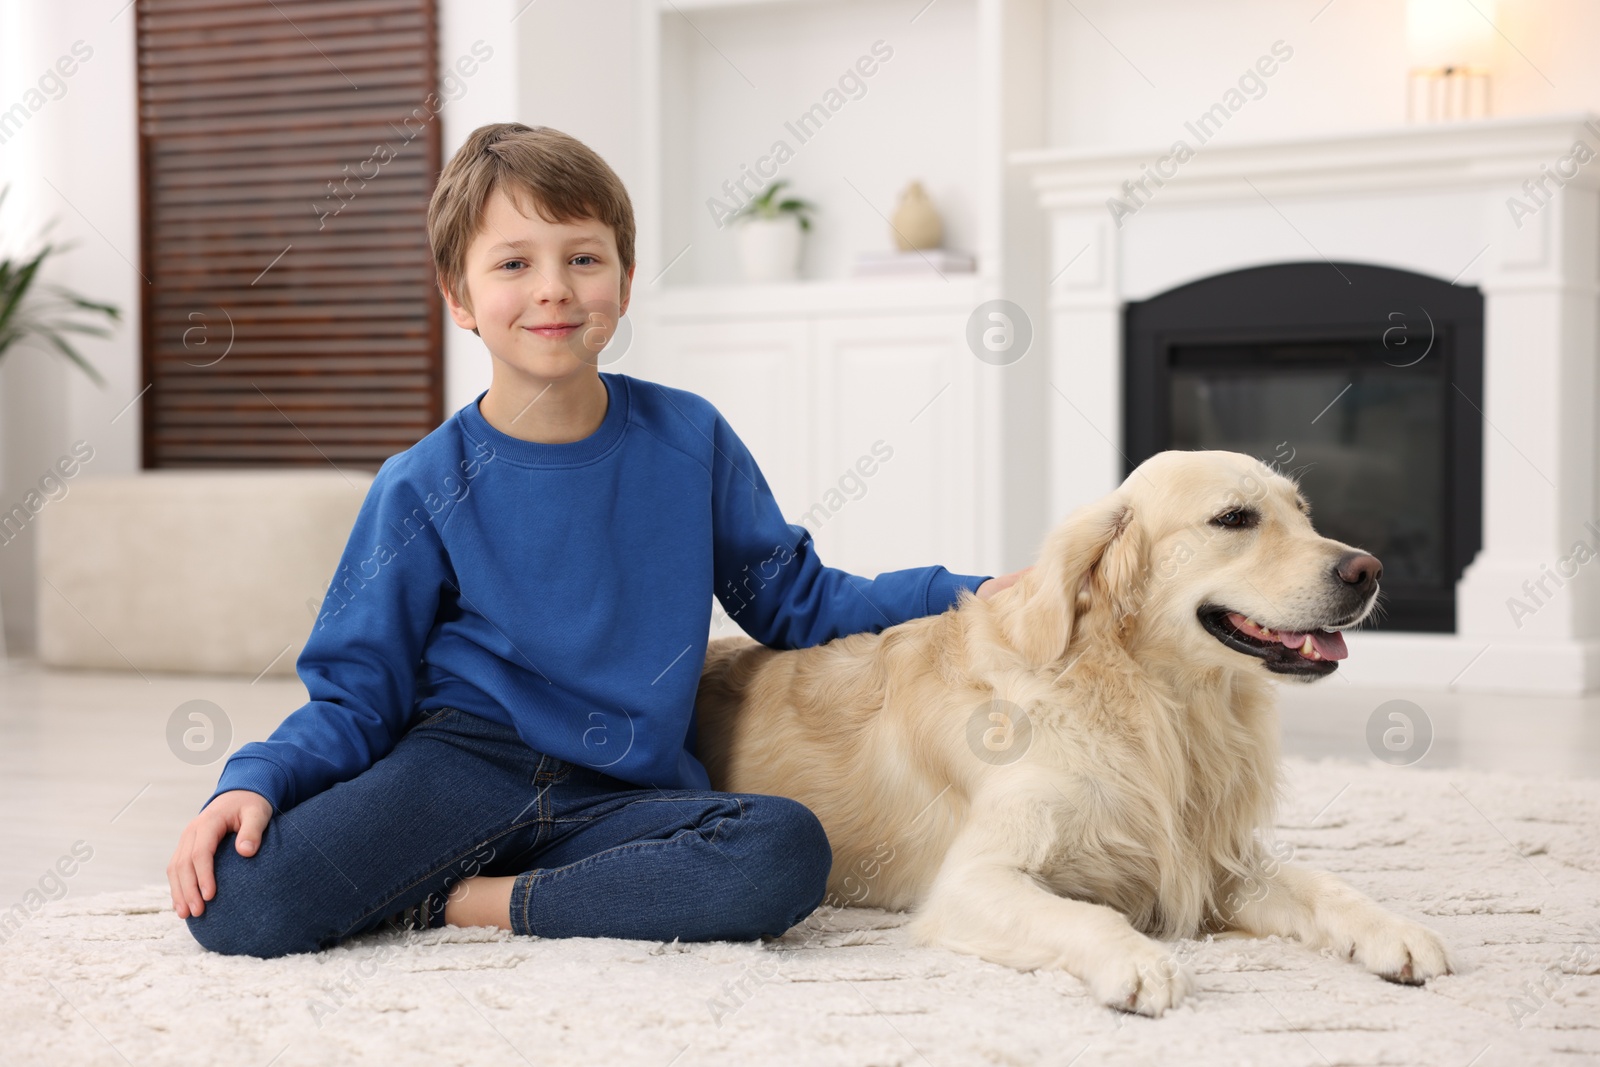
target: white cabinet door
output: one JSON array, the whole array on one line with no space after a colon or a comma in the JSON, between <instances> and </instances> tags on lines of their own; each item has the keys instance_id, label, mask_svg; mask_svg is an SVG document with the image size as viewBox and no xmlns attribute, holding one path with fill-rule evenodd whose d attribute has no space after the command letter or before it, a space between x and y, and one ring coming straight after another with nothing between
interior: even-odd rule
<instances>
[{"instance_id":1,"label":"white cabinet door","mask_svg":"<svg viewBox=\"0 0 1600 1067\"><path fill-rule=\"evenodd\" d=\"M869 577L885 570L941 564L956 572L978 573L976 465L975 461L976 361L966 346L964 313L820 317L815 323L815 466L811 486L807 527L812 530L823 562Z\"/></svg>"},{"instance_id":2,"label":"white cabinet door","mask_svg":"<svg viewBox=\"0 0 1600 1067\"><path fill-rule=\"evenodd\" d=\"M804 317L755 321L662 320L655 323L650 335L650 363L641 373L662 384L688 390L708 399L722 414L748 448L768 482L786 518L793 523L809 492L813 439L810 432L809 387L806 376L809 359L809 326Z\"/></svg>"}]
</instances>

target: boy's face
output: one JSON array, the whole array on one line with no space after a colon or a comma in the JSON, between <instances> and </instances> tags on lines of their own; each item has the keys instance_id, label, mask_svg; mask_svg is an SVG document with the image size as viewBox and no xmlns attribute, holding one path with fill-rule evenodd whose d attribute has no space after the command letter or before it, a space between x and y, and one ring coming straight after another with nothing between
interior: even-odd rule
<instances>
[{"instance_id":1,"label":"boy's face","mask_svg":"<svg viewBox=\"0 0 1600 1067\"><path fill-rule=\"evenodd\" d=\"M536 212L524 216L505 193L497 188L486 201L482 224L465 257L463 284L468 307L444 293L453 319L460 327L478 330L494 361L494 384L541 385L598 367L596 359L628 306L632 269L623 275L612 228L594 218L551 224Z\"/></svg>"}]
</instances>

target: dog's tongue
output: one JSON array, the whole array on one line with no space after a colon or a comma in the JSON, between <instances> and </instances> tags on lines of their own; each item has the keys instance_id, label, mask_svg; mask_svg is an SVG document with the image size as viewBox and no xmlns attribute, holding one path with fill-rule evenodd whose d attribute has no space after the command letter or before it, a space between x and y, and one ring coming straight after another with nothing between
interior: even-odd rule
<instances>
[{"instance_id":1,"label":"dog's tongue","mask_svg":"<svg viewBox=\"0 0 1600 1067\"><path fill-rule=\"evenodd\" d=\"M1314 630L1309 633L1317 653L1323 658L1330 660L1338 660L1348 657L1348 651L1342 633L1335 631ZM1304 644L1305 634L1280 635L1285 645L1297 648Z\"/></svg>"},{"instance_id":2,"label":"dog's tongue","mask_svg":"<svg viewBox=\"0 0 1600 1067\"><path fill-rule=\"evenodd\" d=\"M1278 640L1286 647L1297 650L1306 642L1307 632L1275 631L1270 638L1246 617L1238 613L1232 613L1230 617L1236 626L1255 637L1265 640ZM1335 631L1326 631L1318 629L1309 633L1314 647L1321 658L1332 660L1347 658L1348 652L1342 633Z\"/></svg>"}]
</instances>

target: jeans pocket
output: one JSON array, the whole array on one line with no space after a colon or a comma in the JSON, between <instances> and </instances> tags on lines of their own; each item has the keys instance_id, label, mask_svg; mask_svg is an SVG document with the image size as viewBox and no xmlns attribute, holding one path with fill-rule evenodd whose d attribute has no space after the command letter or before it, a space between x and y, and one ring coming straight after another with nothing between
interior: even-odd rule
<instances>
[{"instance_id":1,"label":"jeans pocket","mask_svg":"<svg viewBox=\"0 0 1600 1067\"><path fill-rule=\"evenodd\" d=\"M408 733L414 730L446 724L460 717L461 709L447 707L445 708L424 710L416 713L406 731Z\"/></svg>"},{"instance_id":2,"label":"jeans pocket","mask_svg":"<svg viewBox=\"0 0 1600 1067\"><path fill-rule=\"evenodd\" d=\"M576 768L576 764L545 754L540 753L534 780L537 785L558 784L566 781L573 773Z\"/></svg>"}]
</instances>

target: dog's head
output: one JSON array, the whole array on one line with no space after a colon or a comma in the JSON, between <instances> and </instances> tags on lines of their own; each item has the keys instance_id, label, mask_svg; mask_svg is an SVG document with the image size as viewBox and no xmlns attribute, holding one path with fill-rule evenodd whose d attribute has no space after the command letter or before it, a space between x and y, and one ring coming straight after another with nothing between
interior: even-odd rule
<instances>
[{"instance_id":1,"label":"dog's head","mask_svg":"<svg viewBox=\"0 0 1600 1067\"><path fill-rule=\"evenodd\" d=\"M998 618L1009 642L1034 666L1045 666L1065 657L1075 623L1106 626L1128 646L1174 654L1182 666L1264 670L1309 681L1332 672L1347 653L1341 631L1361 623L1376 605L1381 564L1374 556L1315 532L1308 503L1293 481L1250 456L1224 451L1167 451L1147 459L1111 495L1074 513L1048 536L1038 563L1014 586L994 599Z\"/></svg>"}]
</instances>

